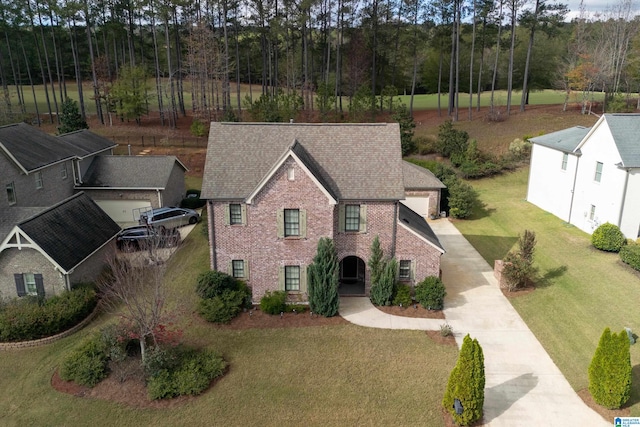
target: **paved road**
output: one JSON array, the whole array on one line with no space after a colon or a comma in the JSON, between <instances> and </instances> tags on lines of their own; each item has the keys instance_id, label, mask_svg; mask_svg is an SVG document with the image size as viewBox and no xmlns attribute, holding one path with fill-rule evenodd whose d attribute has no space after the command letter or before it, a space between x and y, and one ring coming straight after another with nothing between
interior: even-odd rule
<instances>
[{"instance_id":1,"label":"paved road","mask_svg":"<svg viewBox=\"0 0 640 427\"><path fill-rule=\"evenodd\" d=\"M459 346L467 333L478 340L484 350L486 380L484 413L485 426L612 426L613 420L606 421L582 402L533 334L499 289L491 268L478 253L448 220L441 219L429 222L447 252L442 258L443 280L447 288L444 313L448 323L452 326ZM364 326L394 329L438 329L444 320L403 318L385 314L374 308L367 298L341 298L340 313L347 321Z\"/></svg>"}]
</instances>

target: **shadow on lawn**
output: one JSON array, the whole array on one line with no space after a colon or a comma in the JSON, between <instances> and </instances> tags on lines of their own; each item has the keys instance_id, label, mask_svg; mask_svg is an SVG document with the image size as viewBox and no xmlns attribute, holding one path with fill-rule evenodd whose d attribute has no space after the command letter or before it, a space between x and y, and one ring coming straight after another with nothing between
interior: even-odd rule
<instances>
[{"instance_id":1,"label":"shadow on lawn","mask_svg":"<svg viewBox=\"0 0 640 427\"><path fill-rule=\"evenodd\" d=\"M555 279L562 276L569 269L566 265L564 265L548 270L536 280L536 288L544 288L549 286L553 284Z\"/></svg>"},{"instance_id":2,"label":"shadow on lawn","mask_svg":"<svg viewBox=\"0 0 640 427\"><path fill-rule=\"evenodd\" d=\"M484 257L485 252L490 254L494 259L485 259L492 268L495 260L502 259L512 248L517 243L518 237L500 236L472 235L465 234L464 236L473 247ZM479 250L486 247L489 250Z\"/></svg>"},{"instance_id":3,"label":"shadow on lawn","mask_svg":"<svg viewBox=\"0 0 640 427\"><path fill-rule=\"evenodd\" d=\"M637 384L640 384L640 365L636 365L632 367L632 385L630 397L628 401L622 407L629 407L634 405L640 402L640 387L637 386ZM638 343L634 345L640 345L640 343Z\"/></svg>"}]
</instances>

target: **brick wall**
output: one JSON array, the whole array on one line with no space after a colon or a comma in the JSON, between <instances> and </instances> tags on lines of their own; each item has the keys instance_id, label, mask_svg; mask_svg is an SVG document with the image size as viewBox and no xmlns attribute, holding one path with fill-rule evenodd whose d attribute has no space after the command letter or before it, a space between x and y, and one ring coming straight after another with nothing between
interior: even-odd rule
<instances>
[{"instance_id":1,"label":"brick wall","mask_svg":"<svg viewBox=\"0 0 640 427\"><path fill-rule=\"evenodd\" d=\"M16 287L14 277L14 273L38 273L43 275L43 282L46 296L51 296L59 294L66 289L63 276L56 270L49 260L44 257L40 252L30 248L24 248L20 250L16 248L9 248L0 253L0 296L4 299L8 299L17 297Z\"/></svg>"},{"instance_id":2,"label":"brick wall","mask_svg":"<svg viewBox=\"0 0 640 427\"><path fill-rule=\"evenodd\" d=\"M114 253L116 249L115 243L115 239L114 239L95 253L74 270L74 271L70 276L71 283L90 282L94 282L104 269L109 255Z\"/></svg>"},{"instance_id":3,"label":"brick wall","mask_svg":"<svg viewBox=\"0 0 640 427\"><path fill-rule=\"evenodd\" d=\"M440 276L440 262L441 252L405 228L404 226L400 225L397 232L396 255L396 260L410 260L415 262L415 277L410 283L414 285L418 283L428 276Z\"/></svg>"},{"instance_id":4,"label":"brick wall","mask_svg":"<svg viewBox=\"0 0 640 427\"><path fill-rule=\"evenodd\" d=\"M333 238L334 206L311 178L290 157L278 170L270 180L255 197L252 204L247 206L247 225L224 225L226 203L214 202L214 211L216 255L216 269L228 272L230 263L234 259L249 259L249 279L247 283L252 287L254 301L258 301L267 290L276 290L278 286L278 272L281 265L308 265L316 253L317 243L321 237ZM307 216L306 222L307 226L306 238L278 238L277 211L281 209L305 209ZM290 168L294 169L295 180L289 181L286 174ZM306 300L306 295L300 295L301 299Z\"/></svg>"}]
</instances>

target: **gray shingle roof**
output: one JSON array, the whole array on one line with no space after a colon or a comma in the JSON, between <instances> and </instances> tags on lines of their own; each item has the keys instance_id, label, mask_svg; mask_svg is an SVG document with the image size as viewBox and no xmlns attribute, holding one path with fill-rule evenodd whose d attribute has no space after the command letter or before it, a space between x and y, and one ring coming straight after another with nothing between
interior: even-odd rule
<instances>
[{"instance_id":1,"label":"gray shingle roof","mask_svg":"<svg viewBox=\"0 0 640 427\"><path fill-rule=\"evenodd\" d=\"M85 194L81 192L52 207L32 218L19 223L19 227L39 246L67 272L75 267L82 261L110 240L120 231L120 227L99 207Z\"/></svg>"},{"instance_id":2,"label":"gray shingle roof","mask_svg":"<svg viewBox=\"0 0 640 427\"><path fill-rule=\"evenodd\" d=\"M402 203L399 203L399 214L398 221L410 228L415 232L427 240L442 251L444 254L445 250L434 232L424 218Z\"/></svg>"},{"instance_id":3,"label":"gray shingle roof","mask_svg":"<svg viewBox=\"0 0 640 427\"><path fill-rule=\"evenodd\" d=\"M27 173L58 162L75 157L75 150L70 145L55 137L49 135L31 126L24 123L19 123L0 127L0 151L4 151L7 156L17 162L17 166Z\"/></svg>"},{"instance_id":4,"label":"gray shingle roof","mask_svg":"<svg viewBox=\"0 0 640 427\"><path fill-rule=\"evenodd\" d=\"M441 189L446 187L431 171L427 169L403 160L402 164L405 190L420 190Z\"/></svg>"},{"instance_id":5,"label":"gray shingle roof","mask_svg":"<svg viewBox=\"0 0 640 427\"><path fill-rule=\"evenodd\" d=\"M11 231L16 224L38 214L48 208L44 207L23 207L11 206L11 207L0 209L0 242L2 242Z\"/></svg>"},{"instance_id":6,"label":"gray shingle roof","mask_svg":"<svg viewBox=\"0 0 640 427\"><path fill-rule=\"evenodd\" d=\"M605 114L604 117L609 127L622 160L623 167L635 168L640 167L640 114Z\"/></svg>"},{"instance_id":7,"label":"gray shingle roof","mask_svg":"<svg viewBox=\"0 0 640 427\"><path fill-rule=\"evenodd\" d=\"M208 199L229 200L244 199L252 192L289 147L297 141L313 160L322 179L339 199L350 200L399 200L404 198L404 193L399 130L398 124L306 124L258 123L215 123L211 124L201 197Z\"/></svg>"},{"instance_id":8,"label":"gray shingle roof","mask_svg":"<svg viewBox=\"0 0 640 427\"><path fill-rule=\"evenodd\" d=\"M60 135L57 138L62 140L71 146L75 152L77 156L81 158L108 150L117 146L117 144L110 140L85 129Z\"/></svg>"},{"instance_id":9,"label":"gray shingle roof","mask_svg":"<svg viewBox=\"0 0 640 427\"><path fill-rule=\"evenodd\" d=\"M183 164L174 156L96 156L84 176L82 187L126 188L163 189L168 183L173 167L177 163L186 170Z\"/></svg>"},{"instance_id":10,"label":"gray shingle roof","mask_svg":"<svg viewBox=\"0 0 640 427\"><path fill-rule=\"evenodd\" d=\"M544 135L532 138L529 139L533 143L551 148L568 153L573 153L576 148L588 133L590 129L582 126L573 127L554 132Z\"/></svg>"}]
</instances>

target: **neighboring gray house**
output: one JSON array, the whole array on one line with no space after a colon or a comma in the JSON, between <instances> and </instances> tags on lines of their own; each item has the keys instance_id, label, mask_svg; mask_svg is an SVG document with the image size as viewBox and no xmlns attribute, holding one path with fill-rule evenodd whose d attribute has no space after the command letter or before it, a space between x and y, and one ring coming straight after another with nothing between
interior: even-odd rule
<instances>
[{"instance_id":1,"label":"neighboring gray house","mask_svg":"<svg viewBox=\"0 0 640 427\"><path fill-rule=\"evenodd\" d=\"M111 218L120 223L137 222L140 213L150 209L165 206L177 206L185 195L185 186L184 179L187 169L175 156L96 156L82 179L82 183L76 187L86 192Z\"/></svg>"},{"instance_id":2,"label":"neighboring gray house","mask_svg":"<svg viewBox=\"0 0 640 427\"><path fill-rule=\"evenodd\" d=\"M446 186L429 170L406 161L402 162L403 177L405 192L405 198L401 202L423 217L432 216L438 216L440 211L441 192Z\"/></svg>"},{"instance_id":3,"label":"neighboring gray house","mask_svg":"<svg viewBox=\"0 0 640 427\"><path fill-rule=\"evenodd\" d=\"M73 147L76 156L74 173L75 171L76 184L82 184L82 178L91 164L95 156L100 155L113 155L113 150L117 145L113 141L84 129L64 134L57 137Z\"/></svg>"}]
</instances>

